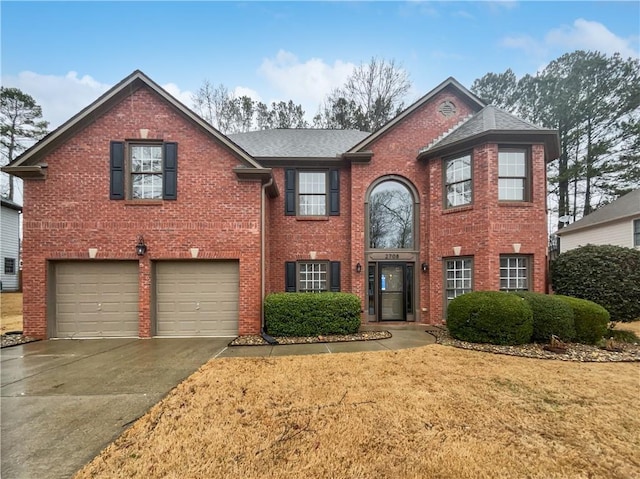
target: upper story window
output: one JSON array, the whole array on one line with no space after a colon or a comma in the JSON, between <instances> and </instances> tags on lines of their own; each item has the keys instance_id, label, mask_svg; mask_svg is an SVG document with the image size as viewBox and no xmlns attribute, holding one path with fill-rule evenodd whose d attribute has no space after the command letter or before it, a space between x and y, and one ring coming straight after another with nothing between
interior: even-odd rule
<instances>
[{"instance_id":1,"label":"upper story window","mask_svg":"<svg viewBox=\"0 0 640 479\"><path fill-rule=\"evenodd\" d=\"M451 208L471 204L472 200L472 163L471 154L467 154L463 156L447 159L444 162L444 180L445 202L445 208Z\"/></svg>"},{"instance_id":2,"label":"upper story window","mask_svg":"<svg viewBox=\"0 0 640 479\"><path fill-rule=\"evenodd\" d=\"M325 216L327 209L327 172L314 172L298 171L298 210L300 215L305 216Z\"/></svg>"},{"instance_id":3,"label":"upper story window","mask_svg":"<svg viewBox=\"0 0 640 479\"><path fill-rule=\"evenodd\" d=\"M498 198L502 201L530 201L529 186L529 171L527 150L523 149L517 149L505 148L499 150L498 159L499 180L498 187Z\"/></svg>"},{"instance_id":4,"label":"upper story window","mask_svg":"<svg viewBox=\"0 0 640 479\"><path fill-rule=\"evenodd\" d=\"M163 143L157 142L132 142L128 143L116 141L110 143L110 165L111 173L110 198L117 200L127 199L140 200L177 200L177 143L167 142Z\"/></svg>"},{"instance_id":5,"label":"upper story window","mask_svg":"<svg viewBox=\"0 0 640 479\"><path fill-rule=\"evenodd\" d=\"M285 214L309 217L318 217L339 215L339 173L337 169L326 170L286 169L285 174Z\"/></svg>"},{"instance_id":6,"label":"upper story window","mask_svg":"<svg viewBox=\"0 0 640 479\"><path fill-rule=\"evenodd\" d=\"M635 247L640 247L640 219L636 219L633 223L634 227L634 241L633 243Z\"/></svg>"},{"instance_id":7,"label":"upper story window","mask_svg":"<svg viewBox=\"0 0 640 479\"><path fill-rule=\"evenodd\" d=\"M161 145L130 145L131 199L161 199L163 196L163 184L162 180L163 172L163 150Z\"/></svg>"},{"instance_id":8,"label":"upper story window","mask_svg":"<svg viewBox=\"0 0 640 479\"><path fill-rule=\"evenodd\" d=\"M399 181L388 180L380 183L372 190L369 196L368 208L369 216L369 248L376 249L412 249L414 245L414 199L413 195L407 186Z\"/></svg>"}]
</instances>

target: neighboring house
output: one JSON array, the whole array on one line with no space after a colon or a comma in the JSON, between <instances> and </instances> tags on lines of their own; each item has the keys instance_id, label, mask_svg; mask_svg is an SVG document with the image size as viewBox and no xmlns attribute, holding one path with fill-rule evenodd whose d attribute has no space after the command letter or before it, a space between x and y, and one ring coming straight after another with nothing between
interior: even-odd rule
<instances>
[{"instance_id":1,"label":"neighboring house","mask_svg":"<svg viewBox=\"0 0 640 479\"><path fill-rule=\"evenodd\" d=\"M2 198L1 203L0 225L1 231L1 252L2 268L0 278L0 289L3 291L15 291L19 290L20 239L19 234L20 215L22 210L21 206L13 202Z\"/></svg>"},{"instance_id":2,"label":"neighboring house","mask_svg":"<svg viewBox=\"0 0 640 479\"><path fill-rule=\"evenodd\" d=\"M362 321L410 321L441 324L449 299L468 291L508 289L545 290L547 233L546 220L546 163L558 157L558 132L540 128L487 105L450 77L376 132L301 129L261 131L224 136L138 70L3 169L24 179L24 333L37 337L180 336L229 336L260 333L264 294L281 291L339 291L356 293L362 302Z\"/></svg>"},{"instance_id":3,"label":"neighboring house","mask_svg":"<svg viewBox=\"0 0 640 479\"><path fill-rule=\"evenodd\" d=\"M604 206L575 222L557 231L556 235L560 238L560 253L588 244L601 245L614 245L632 248L640 248L640 189L628 193L609 204Z\"/></svg>"}]
</instances>

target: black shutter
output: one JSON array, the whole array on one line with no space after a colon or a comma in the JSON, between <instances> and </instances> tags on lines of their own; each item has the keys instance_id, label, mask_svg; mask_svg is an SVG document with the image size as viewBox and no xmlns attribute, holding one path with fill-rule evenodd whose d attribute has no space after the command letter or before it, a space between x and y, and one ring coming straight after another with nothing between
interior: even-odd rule
<instances>
[{"instance_id":1,"label":"black shutter","mask_svg":"<svg viewBox=\"0 0 640 479\"><path fill-rule=\"evenodd\" d=\"M329 215L335 216L340 214L340 205L339 199L340 195L339 184L339 169L331 169L329 172Z\"/></svg>"},{"instance_id":2,"label":"black shutter","mask_svg":"<svg viewBox=\"0 0 640 479\"><path fill-rule=\"evenodd\" d=\"M110 199L115 200L121 200L125 199L125 187L124 142L112 141L110 144Z\"/></svg>"},{"instance_id":3,"label":"black shutter","mask_svg":"<svg viewBox=\"0 0 640 479\"><path fill-rule=\"evenodd\" d=\"M340 292L340 261L331 261L330 264L330 292Z\"/></svg>"},{"instance_id":4,"label":"black shutter","mask_svg":"<svg viewBox=\"0 0 640 479\"><path fill-rule=\"evenodd\" d=\"M285 292L296 292L296 262L285 262Z\"/></svg>"},{"instance_id":5,"label":"black shutter","mask_svg":"<svg viewBox=\"0 0 640 479\"><path fill-rule=\"evenodd\" d=\"M295 191L296 169L285 169L285 215L296 215L295 196Z\"/></svg>"},{"instance_id":6,"label":"black shutter","mask_svg":"<svg viewBox=\"0 0 640 479\"><path fill-rule=\"evenodd\" d=\"M177 143L173 142L164 143L164 157L163 180L163 198L166 200L177 200Z\"/></svg>"}]
</instances>

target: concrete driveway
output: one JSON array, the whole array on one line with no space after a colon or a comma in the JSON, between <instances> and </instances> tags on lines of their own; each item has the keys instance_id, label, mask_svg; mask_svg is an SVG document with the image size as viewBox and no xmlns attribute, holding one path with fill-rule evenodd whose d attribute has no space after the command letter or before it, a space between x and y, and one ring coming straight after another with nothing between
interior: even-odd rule
<instances>
[{"instance_id":1,"label":"concrete driveway","mask_svg":"<svg viewBox=\"0 0 640 479\"><path fill-rule=\"evenodd\" d=\"M2 349L0 353L1 366L1 459L0 470L2 479L26 478L68 478L125 430L134 420L142 415L179 383L206 362L224 350L230 338L205 338L201 339L147 339L48 340Z\"/></svg>"},{"instance_id":2,"label":"concrete driveway","mask_svg":"<svg viewBox=\"0 0 640 479\"><path fill-rule=\"evenodd\" d=\"M231 338L173 339L143 339L49 340L0 349L1 405L1 437L0 478L5 479L68 479L178 384L210 359L226 357L271 356L393 350L423 346L435 342L435 337L425 331L430 327L403 324L382 327L392 331L392 338L377 341L267 346L226 347ZM366 329L377 329L381 326L373 326Z\"/></svg>"}]
</instances>

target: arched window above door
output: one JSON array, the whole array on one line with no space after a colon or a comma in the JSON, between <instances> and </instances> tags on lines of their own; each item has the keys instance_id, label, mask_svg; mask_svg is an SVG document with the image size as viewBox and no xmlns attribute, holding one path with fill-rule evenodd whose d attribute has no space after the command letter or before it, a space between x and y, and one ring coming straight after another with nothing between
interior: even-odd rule
<instances>
[{"instance_id":1,"label":"arched window above door","mask_svg":"<svg viewBox=\"0 0 640 479\"><path fill-rule=\"evenodd\" d=\"M379 183L371 190L368 200L368 222L369 226L368 239L370 249L414 249L415 233L415 223L414 219L415 211L415 202L413 193L406 184L394 179L389 179Z\"/></svg>"}]
</instances>

